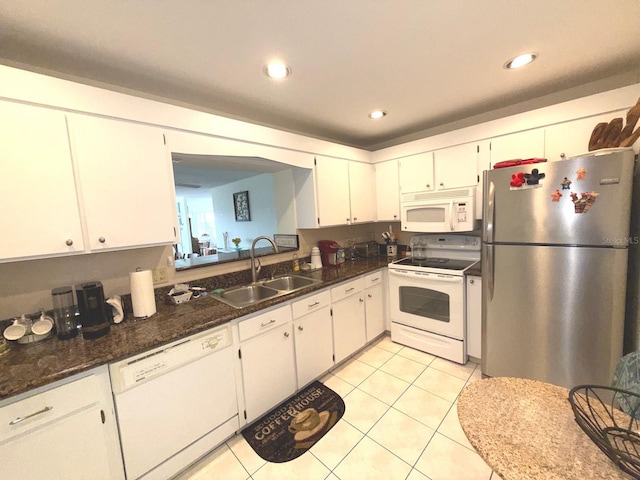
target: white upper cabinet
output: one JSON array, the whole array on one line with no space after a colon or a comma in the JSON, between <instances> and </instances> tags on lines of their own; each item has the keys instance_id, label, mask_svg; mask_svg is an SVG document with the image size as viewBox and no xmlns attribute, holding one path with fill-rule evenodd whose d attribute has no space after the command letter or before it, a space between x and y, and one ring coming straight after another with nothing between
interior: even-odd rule
<instances>
[{"instance_id":1,"label":"white upper cabinet","mask_svg":"<svg viewBox=\"0 0 640 480\"><path fill-rule=\"evenodd\" d=\"M519 132L490 139L491 166L493 167L496 163L507 160L535 158L544 158L545 152L545 133L543 128Z\"/></svg>"},{"instance_id":2,"label":"white upper cabinet","mask_svg":"<svg viewBox=\"0 0 640 480\"><path fill-rule=\"evenodd\" d=\"M343 225L348 223L350 219L349 192L349 166L347 161L339 159L327 157L316 157L315 173L316 172L318 226Z\"/></svg>"},{"instance_id":3,"label":"white upper cabinet","mask_svg":"<svg viewBox=\"0 0 640 480\"><path fill-rule=\"evenodd\" d=\"M626 112L618 114L613 113L566 122L546 127L545 132L545 157L550 161L554 161L561 160L563 154L566 158L583 154L588 152L589 141L593 130L598 123L603 122L610 122L613 118L618 117L626 118Z\"/></svg>"},{"instance_id":4,"label":"white upper cabinet","mask_svg":"<svg viewBox=\"0 0 640 480\"><path fill-rule=\"evenodd\" d=\"M375 169L374 165L360 162L348 161L349 179L350 205L350 224L357 223L370 222L375 220L376 213L375 209L376 205L375 186Z\"/></svg>"},{"instance_id":5,"label":"white upper cabinet","mask_svg":"<svg viewBox=\"0 0 640 480\"><path fill-rule=\"evenodd\" d=\"M315 171L316 175L317 215L317 226L321 227L336 225L343 225L373 221L375 217L375 188L374 165L327 157L316 157Z\"/></svg>"},{"instance_id":6,"label":"white upper cabinet","mask_svg":"<svg viewBox=\"0 0 640 480\"><path fill-rule=\"evenodd\" d=\"M434 175L433 152L428 152L409 156L399 159L399 179L400 193L432 191L435 187L434 182Z\"/></svg>"},{"instance_id":7,"label":"white upper cabinet","mask_svg":"<svg viewBox=\"0 0 640 480\"><path fill-rule=\"evenodd\" d=\"M400 193L419 192L424 192L453 189L478 185L478 146L476 142L441 149L434 152L423 153L399 159L399 177Z\"/></svg>"},{"instance_id":8,"label":"white upper cabinet","mask_svg":"<svg viewBox=\"0 0 640 480\"><path fill-rule=\"evenodd\" d=\"M162 129L126 122L79 115L70 118L70 127L73 157L77 165L86 220L88 247L93 251L119 249L129 247L175 243L176 239L175 193L170 155L165 147Z\"/></svg>"},{"instance_id":9,"label":"white upper cabinet","mask_svg":"<svg viewBox=\"0 0 640 480\"><path fill-rule=\"evenodd\" d=\"M478 184L478 144L474 142L442 149L434 152L434 166L436 185L436 190L452 189L475 186Z\"/></svg>"},{"instance_id":10,"label":"white upper cabinet","mask_svg":"<svg viewBox=\"0 0 640 480\"><path fill-rule=\"evenodd\" d=\"M66 120L62 112L7 102L0 102L0 186L3 201L0 211L0 261L5 261L73 253L84 250L81 224L72 163L69 148Z\"/></svg>"},{"instance_id":11,"label":"white upper cabinet","mask_svg":"<svg viewBox=\"0 0 640 480\"><path fill-rule=\"evenodd\" d=\"M399 190L398 160L391 160L375 164L376 194L376 209L378 221L400 221Z\"/></svg>"}]
</instances>

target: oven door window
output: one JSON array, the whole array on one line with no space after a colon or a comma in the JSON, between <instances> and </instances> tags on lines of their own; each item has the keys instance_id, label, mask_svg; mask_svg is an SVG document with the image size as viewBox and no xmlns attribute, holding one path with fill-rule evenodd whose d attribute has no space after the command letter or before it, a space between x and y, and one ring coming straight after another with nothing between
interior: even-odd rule
<instances>
[{"instance_id":1,"label":"oven door window","mask_svg":"<svg viewBox=\"0 0 640 480\"><path fill-rule=\"evenodd\" d=\"M442 292L419 287L407 286L399 286L399 305L400 311L411 314L447 323L450 323L450 296Z\"/></svg>"}]
</instances>

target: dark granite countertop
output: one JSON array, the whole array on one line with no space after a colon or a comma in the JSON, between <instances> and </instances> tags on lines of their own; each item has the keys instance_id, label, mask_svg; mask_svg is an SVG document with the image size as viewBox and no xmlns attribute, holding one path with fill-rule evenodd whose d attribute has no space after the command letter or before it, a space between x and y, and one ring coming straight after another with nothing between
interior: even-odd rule
<instances>
[{"instance_id":1,"label":"dark granite countertop","mask_svg":"<svg viewBox=\"0 0 640 480\"><path fill-rule=\"evenodd\" d=\"M465 271L465 275L470 276L481 276L482 272L481 266L481 262L479 261Z\"/></svg>"},{"instance_id":2,"label":"dark granite countertop","mask_svg":"<svg viewBox=\"0 0 640 480\"><path fill-rule=\"evenodd\" d=\"M36 343L20 345L13 342L8 353L0 357L0 400L10 397L108 363L117 361L190 335L227 323L232 320L267 308L387 266L387 256L348 261L339 268L326 268L311 272L301 272L302 275L320 279L324 282L273 300L269 300L247 308L235 309L208 295L180 305L174 305L158 300L158 289L156 297L157 313L148 319L135 319L131 314L120 324L112 325L109 334L97 339L85 341L80 334L71 340L60 340L55 337ZM195 286L201 283L192 282Z\"/></svg>"}]
</instances>

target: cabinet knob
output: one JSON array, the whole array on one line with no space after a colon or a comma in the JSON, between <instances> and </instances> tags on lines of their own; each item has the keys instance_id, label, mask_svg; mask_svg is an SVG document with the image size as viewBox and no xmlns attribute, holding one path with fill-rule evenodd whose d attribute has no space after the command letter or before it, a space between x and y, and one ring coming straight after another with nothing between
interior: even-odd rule
<instances>
[{"instance_id":1,"label":"cabinet knob","mask_svg":"<svg viewBox=\"0 0 640 480\"><path fill-rule=\"evenodd\" d=\"M303 331L303 329L304 331L303 326L298 326L298 330L301 331Z\"/></svg>"},{"instance_id":2,"label":"cabinet knob","mask_svg":"<svg viewBox=\"0 0 640 480\"><path fill-rule=\"evenodd\" d=\"M370 294L366 295L369 297L367 298L372 298L372 295Z\"/></svg>"},{"instance_id":3,"label":"cabinet knob","mask_svg":"<svg viewBox=\"0 0 640 480\"><path fill-rule=\"evenodd\" d=\"M441 182L439 185L441 186L439 187L443 187L444 185L445 184Z\"/></svg>"},{"instance_id":4,"label":"cabinet knob","mask_svg":"<svg viewBox=\"0 0 640 480\"><path fill-rule=\"evenodd\" d=\"M289 332L284 332L284 335L287 339L290 335Z\"/></svg>"},{"instance_id":5,"label":"cabinet knob","mask_svg":"<svg viewBox=\"0 0 640 480\"><path fill-rule=\"evenodd\" d=\"M426 184L426 188L431 188L430 184Z\"/></svg>"},{"instance_id":6,"label":"cabinet knob","mask_svg":"<svg viewBox=\"0 0 640 480\"><path fill-rule=\"evenodd\" d=\"M397 218L397 215L394 214L393 217L394 219Z\"/></svg>"},{"instance_id":7,"label":"cabinet knob","mask_svg":"<svg viewBox=\"0 0 640 480\"><path fill-rule=\"evenodd\" d=\"M105 237L101 237L97 240L101 243L104 244L106 241Z\"/></svg>"},{"instance_id":8,"label":"cabinet knob","mask_svg":"<svg viewBox=\"0 0 640 480\"><path fill-rule=\"evenodd\" d=\"M470 283L473 284L474 284L474 279L470 279Z\"/></svg>"},{"instance_id":9,"label":"cabinet knob","mask_svg":"<svg viewBox=\"0 0 640 480\"><path fill-rule=\"evenodd\" d=\"M362 303L365 301L363 300L365 299L361 298L358 300Z\"/></svg>"},{"instance_id":10,"label":"cabinet knob","mask_svg":"<svg viewBox=\"0 0 640 480\"><path fill-rule=\"evenodd\" d=\"M68 246L72 246L73 244L73 240L71 239L67 239L65 243Z\"/></svg>"},{"instance_id":11,"label":"cabinet knob","mask_svg":"<svg viewBox=\"0 0 640 480\"><path fill-rule=\"evenodd\" d=\"M354 216L353 221L357 221L357 217L355 217Z\"/></svg>"}]
</instances>

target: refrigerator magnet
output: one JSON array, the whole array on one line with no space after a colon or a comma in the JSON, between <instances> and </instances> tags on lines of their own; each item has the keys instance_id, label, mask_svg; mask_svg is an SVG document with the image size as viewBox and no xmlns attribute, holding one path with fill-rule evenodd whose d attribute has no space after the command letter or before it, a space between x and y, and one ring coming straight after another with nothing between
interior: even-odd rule
<instances>
[{"instance_id":1,"label":"refrigerator magnet","mask_svg":"<svg viewBox=\"0 0 640 480\"><path fill-rule=\"evenodd\" d=\"M592 190L592 192L585 192L581 193L579 198L577 193L571 192L570 196L571 196L574 207L575 213L587 213L596 201L598 195L600 194Z\"/></svg>"},{"instance_id":2,"label":"refrigerator magnet","mask_svg":"<svg viewBox=\"0 0 640 480\"><path fill-rule=\"evenodd\" d=\"M525 183L525 176L524 172L519 172L516 174L512 174L512 178L510 182L510 187L514 188L518 188L522 187Z\"/></svg>"},{"instance_id":3,"label":"refrigerator magnet","mask_svg":"<svg viewBox=\"0 0 640 480\"><path fill-rule=\"evenodd\" d=\"M540 179L541 181L544 177L545 179L545 174L538 171L540 170L536 169L533 169L530 174L524 174L524 176L526 180L527 185L539 185Z\"/></svg>"},{"instance_id":4,"label":"refrigerator magnet","mask_svg":"<svg viewBox=\"0 0 640 480\"><path fill-rule=\"evenodd\" d=\"M563 181L561 182L561 186L562 190L569 190L572 183L567 177L564 177Z\"/></svg>"},{"instance_id":5,"label":"refrigerator magnet","mask_svg":"<svg viewBox=\"0 0 640 480\"><path fill-rule=\"evenodd\" d=\"M584 180L586 176L587 171L585 168L581 168L577 170L576 173L577 180Z\"/></svg>"},{"instance_id":6,"label":"refrigerator magnet","mask_svg":"<svg viewBox=\"0 0 640 480\"><path fill-rule=\"evenodd\" d=\"M555 202L559 202L560 198L561 197L563 196L558 188L551 194L552 201Z\"/></svg>"}]
</instances>

